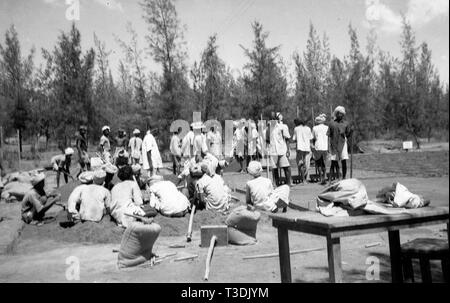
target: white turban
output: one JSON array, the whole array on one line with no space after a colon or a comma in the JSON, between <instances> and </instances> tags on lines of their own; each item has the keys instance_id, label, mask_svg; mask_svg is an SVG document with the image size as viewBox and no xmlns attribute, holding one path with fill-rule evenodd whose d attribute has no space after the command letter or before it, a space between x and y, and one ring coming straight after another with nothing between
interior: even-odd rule
<instances>
[{"instance_id":1,"label":"white turban","mask_svg":"<svg viewBox=\"0 0 450 303\"><path fill-rule=\"evenodd\" d=\"M74 150L73 149L69 147L70 148L65 149L65 155L73 155L74 154Z\"/></svg>"},{"instance_id":2,"label":"white turban","mask_svg":"<svg viewBox=\"0 0 450 303\"><path fill-rule=\"evenodd\" d=\"M326 120L326 115L322 113L323 114L321 114L315 118L315 122L321 124L319 123L324 123Z\"/></svg>"},{"instance_id":3,"label":"white turban","mask_svg":"<svg viewBox=\"0 0 450 303\"><path fill-rule=\"evenodd\" d=\"M334 111L334 115L335 114L338 112L342 113L344 116L346 113L345 108L342 106L337 106Z\"/></svg>"},{"instance_id":4,"label":"white turban","mask_svg":"<svg viewBox=\"0 0 450 303\"><path fill-rule=\"evenodd\" d=\"M256 161L251 161L248 166L248 173L254 177L257 177L261 175L262 171L262 166L260 162Z\"/></svg>"},{"instance_id":5,"label":"white turban","mask_svg":"<svg viewBox=\"0 0 450 303\"><path fill-rule=\"evenodd\" d=\"M136 174L140 172L141 170L141 165L137 164L133 164L135 165L132 165L132 170L134 174Z\"/></svg>"},{"instance_id":6,"label":"white turban","mask_svg":"<svg viewBox=\"0 0 450 303\"><path fill-rule=\"evenodd\" d=\"M35 186L41 182L45 180L45 174L41 173L39 173L32 176L31 181L32 186Z\"/></svg>"},{"instance_id":7,"label":"white turban","mask_svg":"<svg viewBox=\"0 0 450 303\"><path fill-rule=\"evenodd\" d=\"M93 173L90 171L85 171L80 174L78 178L82 184L87 184L93 181Z\"/></svg>"},{"instance_id":8,"label":"white turban","mask_svg":"<svg viewBox=\"0 0 450 303\"><path fill-rule=\"evenodd\" d=\"M154 175L150 177L148 181L149 185L150 186L151 186L156 183L162 181L164 181L164 177L160 175Z\"/></svg>"},{"instance_id":9,"label":"white turban","mask_svg":"<svg viewBox=\"0 0 450 303\"><path fill-rule=\"evenodd\" d=\"M93 175L93 179L94 183L98 185L102 185L104 183L106 176L106 172L103 170L99 169L95 171L94 171Z\"/></svg>"}]
</instances>

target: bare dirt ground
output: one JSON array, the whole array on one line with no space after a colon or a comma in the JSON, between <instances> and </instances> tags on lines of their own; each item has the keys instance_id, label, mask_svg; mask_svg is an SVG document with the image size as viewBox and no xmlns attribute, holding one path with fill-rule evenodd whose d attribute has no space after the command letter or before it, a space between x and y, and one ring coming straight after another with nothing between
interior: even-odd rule
<instances>
[{"instance_id":1,"label":"bare dirt ground","mask_svg":"<svg viewBox=\"0 0 450 303\"><path fill-rule=\"evenodd\" d=\"M91 243L76 243L49 236L31 229L24 231L13 253L8 255L0 255L0 282L203 282L207 249L200 247L199 225L195 225L192 243L186 243L184 234L172 236L160 235L154 247L154 251L158 256L176 252L177 254L152 267L140 267L118 271L116 266L117 255L112 249L118 249L120 243L116 240L101 244ZM354 177L362 180L367 188L369 196L374 198L378 190L397 181L403 184L415 193L420 194L431 200L433 206L449 206L448 152L439 154L424 154L420 157L379 158L355 160ZM273 253L278 253L277 233L266 214L262 214L257 233L258 244L250 246L229 246L215 248L209 282L280 282L278 257L260 259L244 260L245 256ZM367 282L366 275L368 257L377 257L380 262L380 280L375 282L390 282L390 265L387 232L369 235L343 238L341 239L344 282ZM291 256L293 282L328 282L328 271L325 238L292 232L289 237L291 250L323 248L320 250ZM292 190L292 201L297 205L307 208L313 209L315 196L324 188L318 184L296 185ZM430 237L443 238L447 237L446 225L439 225L424 228L405 230L401 231L401 241L405 242L418 237ZM249 175L232 172L236 167L231 167L225 175L225 180L232 188L237 187L242 189ZM80 281L70 281L65 277L69 266L66 262L71 255L77 257L80 265ZM440 282L442 277L439 263L432 263L433 281ZM174 258L193 254L199 257L189 261L174 262ZM416 281L420 281L419 266L415 264ZM429 171L420 166L423 161L434 169ZM185 244L184 248L169 248L174 244ZM187 227L188 215L179 222ZM378 246L366 248L369 243L378 243ZM371 167L366 167L372 163L377 164L379 169ZM435 168L439 177L431 177ZM243 195L236 192L235 195L244 201ZM163 230L167 223L161 222ZM368 155L358 155L358 157L368 157ZM289 212L297 211L289 208ZM295 168L292 175L296 175ZM28 226L26 228L40 228Z\"/></svg>"}]
</instances>

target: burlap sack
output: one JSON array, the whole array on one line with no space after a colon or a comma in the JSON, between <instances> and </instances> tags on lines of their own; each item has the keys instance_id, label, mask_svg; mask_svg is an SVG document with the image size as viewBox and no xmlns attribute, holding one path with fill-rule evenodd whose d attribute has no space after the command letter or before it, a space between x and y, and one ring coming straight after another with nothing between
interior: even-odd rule
<instances>
[{"instance_id":1,"label":"burlap sack","mask_svg":"<svg viewBox=\"0 0 450 303\"><path fill-rule=\"evenodd\" d=\"M9 199L14 198L18 200L19 201L21 201L27 192L32 189L32 187L31 183L29 183L15 182L17 181L6 184L2 192L2 198Z\"/></svg>"},{"instance_id":2,"label":"burlap sack","mask_svg":"<svg viewBox=\"0 0 450 303\"><path fill-rule=\"evenodd\" d=\"M140 222L132 222L125 231L122 237L121 244L118 256L118 267L121 268L136 266L141 264L151 259L153 246L157 239L161 230L161 226L155 223L149 224L144 224Z\"/></svg>"},{"instance_id":3,"label":"burlap sack","mask_svg":"<svg viewBox=\"0 0 450 303\"><path fill-rule=\"evenodd\" d=\"M256 243L256 237L257 225L261 215L258 211L252 211L248 210L246 206L240 206L233 210L227 218L225 222L228 227L228 235L230 244L243 245L250 245Z\"/></svg>"}]
</instances>

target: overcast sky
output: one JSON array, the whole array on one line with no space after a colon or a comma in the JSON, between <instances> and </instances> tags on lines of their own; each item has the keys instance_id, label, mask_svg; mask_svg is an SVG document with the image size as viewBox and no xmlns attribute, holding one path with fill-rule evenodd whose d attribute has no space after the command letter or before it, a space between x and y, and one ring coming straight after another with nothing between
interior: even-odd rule
<instances>
[{"instance_id":1,"label":"overcast sky","mask_svg":"<svg viewBox=\"0 0 450 303\"><path fill-rule=\"evenodd\" d=\"M177 0L176 7L180 19L187 29L185 35L188 53L187 63L191 64L199 58L201 51L205 47L208 36L214 33L218 33L219 55L233 69L241 70L247 59L239 45L250 47L253 39L251 21L259 20L269 34L269 46L281 45L281 53L287 64L292 66L292 55L294 51L304 52L308 36L309 22L313 23L319 33L326 32L330 39L332 53L341 58L349 51L348 24L352 23L359 35L361 47L365 47L367 34L370 28L375 28L378 35L378 46L399 57L400 51L399 40L401 32L402 15L409 19L415 31L418 44L424 40L429 44L433 53L433 60L440 73L441 79L448 83L449 75L449 0L443 0L202 0ZM67 2L75 0L0 0L0 18L1 42L4 42L4 33L11 23L15 25L20 37L23 52L27 52L33 45L37 50L36 62L40 63L42 59L40 49L53 47L61 30L68 31L72 22L66 19ZM127 41L129 37L126 32L126 23L130 21L140 37L140 48L146 48L144 36L147 32L138 0L80 0L80 20L75 23L81 32L84 49L93 45L93 33L100 37L113 52L110 58L113 73L117 73L117 64L122 54L114 38L114 34ZM151 70L158 70L149 58L146 62Z\"/></svg>"}]
</instances>

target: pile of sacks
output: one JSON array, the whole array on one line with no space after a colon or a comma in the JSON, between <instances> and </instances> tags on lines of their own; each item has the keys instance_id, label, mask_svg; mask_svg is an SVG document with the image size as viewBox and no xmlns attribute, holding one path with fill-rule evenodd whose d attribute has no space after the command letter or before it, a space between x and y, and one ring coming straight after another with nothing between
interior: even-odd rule
<instances>
[{"instance_id":1,"label":"pile of sacks","mask_svg":"<svg viewBox=\"0 0 450 303\"><path fill-rule=\"evenodd\" d=\"M32 187L31 181L31 177L36 171L31 171L29 172L16 172L8 174L2 179L0 181L0 190L1 196L0 194L1 201L8 203L17 202L22 200L24 196Z\"/></svg>"}]
</instances>

